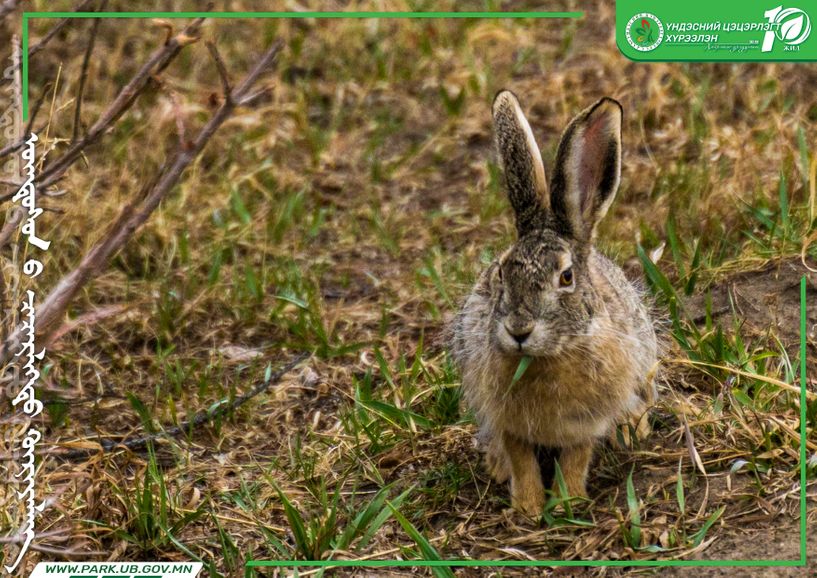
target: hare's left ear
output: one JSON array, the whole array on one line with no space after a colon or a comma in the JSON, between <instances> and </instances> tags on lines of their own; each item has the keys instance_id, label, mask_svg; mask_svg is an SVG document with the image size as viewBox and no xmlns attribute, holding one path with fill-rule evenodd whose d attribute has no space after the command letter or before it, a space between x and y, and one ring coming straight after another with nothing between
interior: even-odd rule
<instances>
[{"instance_id":1,"label":"hare's left ear","mask_svg":"<svg viewBox=\"0 0 817 578\"><path fill-rule=\"evenodd\" d=\"M592 240L598 222L603 218L613 201L620 182L621 158L621 136L622 106L611 98L603 98L577 116L566 129L558 148L554 172L551 184L551 209L565 232L580 240Z\"/></svg>"}]
</instances>

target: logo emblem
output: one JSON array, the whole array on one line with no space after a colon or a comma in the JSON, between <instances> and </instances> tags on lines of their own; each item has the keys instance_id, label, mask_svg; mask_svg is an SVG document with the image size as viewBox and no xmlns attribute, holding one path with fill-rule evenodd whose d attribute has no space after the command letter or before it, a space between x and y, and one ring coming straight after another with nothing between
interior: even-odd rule
<instances>
[{"instance_id":1,"label":"logo emblem","mask_svg":"<svg viewBox=\"0 0 817 578\"><path fill-rule=\"evenodd\" d=\"M643 12L635 15L629 20L625 28L625 33L628 43L636 50L643 52L654 50L662 41L664 37L664 28L662 23L658 17L651 13Z\"/></svg>"},{"instance_id":2,"label":"logo emblem","mask_svg":"<svg viewBox=\"0 0 817 578\"><path fill-rule=\"evenodd\" d=\"M809 37L811 30L810 18L804 11L798 8L785 8L781 5L765 12L764 16L770 24L776 25L776 30L770 30L765 33L761 50L763 52L768 52L772 50L775 39L782 41L786 46L785 50L800 50L789 48L801 45Z\"/></svg>"}]
</instances>

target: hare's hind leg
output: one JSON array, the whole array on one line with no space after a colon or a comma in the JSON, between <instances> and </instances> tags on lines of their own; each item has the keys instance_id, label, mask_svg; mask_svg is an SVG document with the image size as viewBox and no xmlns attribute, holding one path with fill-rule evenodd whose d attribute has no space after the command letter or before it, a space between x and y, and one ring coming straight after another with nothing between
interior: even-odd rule
<instances>
[{"instance_id":1,"label":"hare's hind leg","mask_svg":"<svg viewBox=\"0 0 817 578\"><path fill-rule=\"evenodd\" d=\"M521 513L531 516L537 516L541 514L544 504L544 488L534 445L507 433L503 433L502 440L510 465L511 473L511 495L512 507Z\"/></svg>"}]
</instances>

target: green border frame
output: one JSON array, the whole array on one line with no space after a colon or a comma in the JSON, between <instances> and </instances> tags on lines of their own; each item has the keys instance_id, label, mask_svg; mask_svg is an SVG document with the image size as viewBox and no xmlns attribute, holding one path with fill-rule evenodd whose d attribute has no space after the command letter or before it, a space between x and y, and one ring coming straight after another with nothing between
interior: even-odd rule
<instances>
[{"instance_id":1,"label":"green border frame","mask_svg":"<svg viewBox=\"0 0 817 578\"><path fill-rule=\"evenodd\" d=\"M796 560L549 560L534 561L514 560L266 560L250 560L245 563L245 574L249 577L258 567L302 567L325 568L354 567L735 567L807 567L806 485L807 481L806 458L806 421L807 417L806 376L806 277L802 276L800 290L800 479L800 558ZM376 18L385 19L461 19L582 18L585 12L552 12L538 11L516 12L489 11L477 12L418 12L402 11L326 12L318 11L296 12L24 12L22 14L22 96L23 120L28 120L28 21L37 18L166 18L170 19L203 17L208 18L304 18L327 19L351 18L362 19Z\"/></svg>"}]
</instances>

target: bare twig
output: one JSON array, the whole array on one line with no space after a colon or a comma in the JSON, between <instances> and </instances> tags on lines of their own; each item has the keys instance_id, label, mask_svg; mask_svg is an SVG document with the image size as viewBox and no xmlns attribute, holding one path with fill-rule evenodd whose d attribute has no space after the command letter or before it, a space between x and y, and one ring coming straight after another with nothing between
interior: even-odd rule
<instances>
[{"instance_id":1,"label":"bare twig","mask_svg":"<svg viewBox=\"0 0 817 578\"><path fill-rule=\"evenodd\" d=\"M272 64L280 49L281 43L277 42L262 56L256 65L240 84L222 104L199 133L189 148L180 148L160 169L154 182L146 188L146 194L125 207L106 233L83 257L78 266L62 278L36 310L37 332L47 340L52 326L57 319L63 315L71 300L89 280L96 276L114 254L120 250L131 237L137 228L144 224L163 199L177 183L185 169L195 160L216 131L233 113L237 103L243 100L264 71ZM0 357L0 362L7 362L19 348L22 336L21 327L18 327L5 342Z\"/></svg>"},{"instance_id":2,"label":"bare twig","mask_svg":"<svg viewBox=\"0 0 817 578\"><path fill-rule=\"evenodd\" d=\"M0 148L0 159L6 156L15 152L21 148L25 142L25 139L22 138L10 143L4 147Z\"/></svg>"},{"instance_id":3,"label":"bare twig","mask_svg":"<svg viewBox=\"0 0 817 578\"><path fill-rule=\"evenodd\" d=\"M246 96L239 102L237 104L241 106L251 106L261 97L269 93L269 88L265 87Z\"/></svg>"},{"instance_id":4,"label":"bare twig","mask_svg":"<svg viewBox=\"0 0 817 578\"><path fill-rule=\"evenodd\" d=\"M20 206L16 206L11 209L7 215L6 220L0 230L0 250L4 247L18 230L18 226L23 217L26 215L26 210Z\"/></svg>"},{"instance_id":5,"label":"bare twig","mask_svg":"<svg viewBox=\"0 0 817 578\"><path fill-rule=\"evenodd\" d=\"M101 23L101 18L94 18L92 25L91 30L83 60L76 99L74 118L74 122L71 142L76 142L79 136L81 125L81 109L84 90L87 79L90 60L94 47L99 27ZM97 11L102 12L107 4L107 0L102 0Z\"/></svg>"},{"instance_id":6,"label":"bare twig","mask_svg":"<svg viewBox=\"0 0 817 578\"><path fill-rule=\"evenodd\" d=\"M169 42L175 32L173 24L170 20L162 19L152 19L151 22L154 26L156 26L165 30L166 37L165 38L165 43Z\"/></svg>"},{"instance_id":7,"label":"bare twig","mask_svg":"<svg viewBox=\"0 0 817 578\"><path fill-rule=\"evenodd\" d=\"M110 105L90 128L85 136L71 145L62 156L51 163L44 169L39 178L37 184L40 188L44 188L56 182L81 154L86 147L93 143L130 108L147 85L153 73L163 70L179 53L183 47L195 41L204 18L197 18L178 35L174 37L162 47L154 52L151 57L119 93Z\"/></svg>"},{"instance_id":8,"label":"bare twig","mask_svg":"<svg viewBox=\"0 0 817 578\"><path fill-rule=\"evenodd\" d=\"M98 556L107 554L107 552L78 549L71 548L67 549L48 546L33 542L29 547L31 550L54 555L57 555L68 558L86 556ZM21 534L0 538L0 543L21 543L26 540L26 536ZM38 534L37 538L43 539L42 534Z\"/></svg>"},{"instance_id":9,"label":"bare twig","mask_svg":"<svg viewBox=\"0 0 817 578\"><path fill-rule=\"evenodd\" d=\"M28 53L29 59L46 47L45 46L74 18L64 18L57 23L45 36L37 42L29 47ZM94 0L83 0L74 10L74 12L84 11Z\"/></svg>"},{"instance_id":10,"label":"bare twig","mask_svg":"<svg viewBox=\"0 0 817 578\"><path fill-rule=\"evenodd\" d=\"M43 103L52 87L52 82L49 81L43 86L42 93L36 101L30 111L29 120L24 130L23 135L21 135L21 147L25 140L30 133L34 123Z\"/></svg>"},{"instance_id":11,"label":"bare twig","mask_svg":"<svg viewBox=\"0 0 817 578\"><path fill-rule=\"evenodd\" d=\"M0 149L0 159L21 149L25 142L27 137L30 133L38 113L46 97L52 86L52 82L48 82L44 87L39 97L38 97L30 111L29 120L21 136L16 141L11 143Z\"/></svg>"},{"instance_id":12,"label":"bare twig","mask_svg":"<svg viewBox=\"0 0 817 578\"><path fill-rule=\"evenodd\" d=\"M69 530L46 530L38 533L37 537L41 539L48 539L53 542L64 542L72 539L72 537ZM14 535L0 536L0 544L15 543L25 541L25 534L12 534Z\"/></svg>"},{"instance_id":13,"label":"bare twig","mask_svg":"<svg viewBox=\"0 0 817 578\"><path fill-rule=\"evenodd\" d=\"M231 402L214 406L207 410L198 412L192 419L158 433L122 440L100 439L98 442L102 451L109 451L119 448L126 448L132 450L145 448L149 443L162 438L172 438L191 431L202 424L231 413L251 399L262 393L281 380L281 378L310 356L308 352L301 352L295 356L276 372L270 374L269 378L257 384L249 391L237 397ZM94 449L82 448L63 453L53 453L58 457L69 460L86 457L99 451Z\"/></svg>"},{"instance_id":14,"label":"bare twig","mask_svg":"<svg viewBox=\"0 0 817 578\"><path fill-rule=\"evenodd\" d=\"M261 75L271 66L278 54L283 44L281 41L276 41L268 50L256 64L252 70L232 94L232 98L236 103L240 104L244 102L253 86Z\"/></svg>"},{"instance_id":15,"label":"bare twig","mask_svg":"<svg viewBox=\"0 0 817 578\"><path fill-rule=\"evenodd\" d=\"M232 91L231 85L224 62L215 44L211 41L207 41L206 44L215 63L221 80L224 98L229 99Z\"/></svg>"},{"instance_id":16,"label":"bare twig","mask_svg":"<svg viewBox=\"0 0 817 578\"><path fill-rule=\"evenodd\" d=\"M70 549L56 548L35 543L31 543L30 549L36 551L54 556L60 556L61 558L70 559L78 557L96 557L108 554L108 551L99 551L80 549Z\"/></svg>"}]
</instances>

